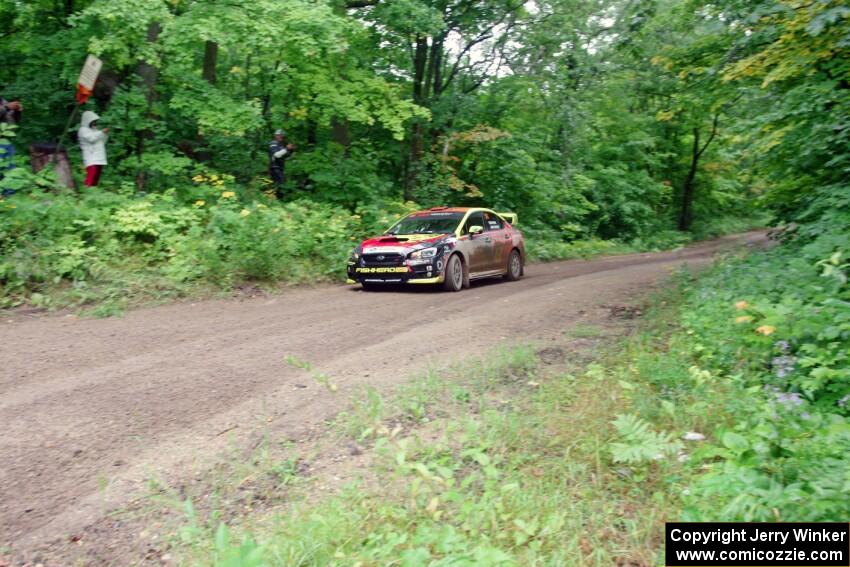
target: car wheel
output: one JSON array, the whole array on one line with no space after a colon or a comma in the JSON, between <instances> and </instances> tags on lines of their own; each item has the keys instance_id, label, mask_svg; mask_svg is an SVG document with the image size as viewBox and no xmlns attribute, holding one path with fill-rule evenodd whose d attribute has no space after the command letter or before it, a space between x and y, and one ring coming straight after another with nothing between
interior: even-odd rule
<instances>
[{"instance_id":1,"label":"car wheel","mask_svg":"<svg viewBox=\"0 0 850 567\"><path fill-rule=\"evenodd\" d=\"M513 250L510 255L508 261L508 268L505 277L508 281L517 281L522 277L523 269L522 262L522 258L520 254L517 250Z\"/></svg>"},{"instance_id":2,"label":"car wheel","mask_svg":"<svg viewBox=\"0 0 850 567\"><path fill-rule=\"evenodd\" d=\"M443 284L443 290L450 291L456 292L462 290L464 277L462 263L459 256L456 253L449 258L445 273L445 278Z\"/></svg>"}]
</instances>

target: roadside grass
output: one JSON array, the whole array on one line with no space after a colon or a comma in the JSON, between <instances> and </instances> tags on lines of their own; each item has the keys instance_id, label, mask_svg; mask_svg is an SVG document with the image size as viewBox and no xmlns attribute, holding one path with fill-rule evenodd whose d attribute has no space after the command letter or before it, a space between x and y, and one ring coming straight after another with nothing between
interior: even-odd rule
<instances>
[{"instance_id":1,"label":"roadside grass","mask_svg":"<svg viewBox=\"0 0 850 567\"><path fill-rule=\"evenodd\" d=\"M110 260L110 265L100 265L96 277L71 281L58 277L39 283L26 290L10 288L0 293L0 309L12 309L23 306L44 311L69 309L84 317L101 318L121 316L128 310L144 306L158 305L186 298L199 300L232 296L239 293L275 293L292 286L329 283L343 281L339 271L344 267L344 253L332 262L324 261L318 263L292 257L286 274L279 277L246 277L182 280L166 276L158 268L145 265L145 259L132 257L135 252L124 258ZM643 239L627 242L594 239L573 241L568 243L539 237L526 237L529 262L548 262L670 250L705 239L762 226L754 221L748 223L730 224L728 232L705 233L701 239L673 231L649 240Z\"/></svg>"},{"instance_id":2,"label":"roadside grass","mask_svg":"<svg viewBox=\"0 0 850 567\"><path fill-rule=\"evenodd\" d=\"M570 338L596 338L605 336L607 332L605 328L598 325L578 323L574 325L565 331L564 332L564 336Z\"/></svg>"},{"instance_id":3,"label":"roadside grass","mask_svg":"<svg viewBox=\"0 0 850 567\"><path fill-rule=\"evenodd\" d=\"M528 258L532 261L540 261L544 262L573 259L587 259L601 256L663 251L677 249L689 244L730 234L739 233L769 226L771 220L767 214L761 213L748 216L738 217L727 216L696 223L690 233L669 229L650 230L644 235L629 240L589 238L565 242L549 231L528 230L526 234Z\"/></svg>"},{"instance_id":4,"label":"roadside grass","mask_svg":"<svg viewBox=\"0 0 850 567\"><path fill-rule=\"evenodd\" d=\"M355 442L370 454L369 462L335 494L318 498L310 495L309 479L291 491L287 504L261 518L225 523L215 513L202 522L191 516L192 534L184 561L196 565L536 565L609 564L648 565L658 562L664 521L677 514L678 498L659 478L682 465L674 460L638 471L613 462L609 444L615 435L611 420L630 406L616 369L632 351L611 337L602 340L600 330L591 326L578 332L605 342L604 354L594 364L543 365L532 344L500 350L487 357L446 370L431 370L401 387L390 397L369 389L335 420L332 429L341 441Z\"/></svg>"}]
</instances>

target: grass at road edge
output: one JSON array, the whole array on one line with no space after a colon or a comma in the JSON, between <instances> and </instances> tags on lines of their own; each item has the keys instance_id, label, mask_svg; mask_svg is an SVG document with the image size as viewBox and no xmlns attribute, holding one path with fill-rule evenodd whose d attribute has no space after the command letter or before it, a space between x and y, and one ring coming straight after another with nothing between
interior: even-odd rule
<instances>
[{"instance_id":1,"label":"grass at road edge","mask_svg":"<svg viewBox=\"0 0 850 567\"><path fill-rule=\"evenodd\" d=\"M582 327L562 345L538 349L528 346L500 350L491 356L444 372L433 370L412 381L388 398L371 389L335 420L335 431L343 439L363 447L371 454L369 465L332 496L299 500L296 487L289 503L274 514L244 517L229 524L217 523L215 513L202 522L195 516L182 533L188 548L185 563L224 565L299 565L456 564L460 565L610 563L645 565L658 562L663 521L675 515L679 505L675 486L664 485L660 477L682 466L675 458L638 473L612 461L610 443L616 434L611 421L630 405L619 382L621 369L635 340L608 336L602 327ZM649 315L650 324L664 324L674 311L667 305ZM598 360L588 363L588 350L607 344Z\"/></svg>"}]
</instances>

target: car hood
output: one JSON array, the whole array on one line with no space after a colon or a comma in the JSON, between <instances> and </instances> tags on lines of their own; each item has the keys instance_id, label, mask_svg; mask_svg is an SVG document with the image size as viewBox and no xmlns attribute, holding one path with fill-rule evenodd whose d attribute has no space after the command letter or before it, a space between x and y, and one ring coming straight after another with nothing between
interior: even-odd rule
<instances>
[{"instance_id":1,"label":"car hood","mask_svg":"<svg viewBox=\"0 0 850 567\"><path fill-rule=\"evenodd\" d=\"M379 252L392 253L407 253L414 250L430 247L444 242L449 239L454 239L454 234L421 234L399 235L384 235L367 239L362 242L361 247L363 253L375 253Z\"/></svg>"}]
</instances>

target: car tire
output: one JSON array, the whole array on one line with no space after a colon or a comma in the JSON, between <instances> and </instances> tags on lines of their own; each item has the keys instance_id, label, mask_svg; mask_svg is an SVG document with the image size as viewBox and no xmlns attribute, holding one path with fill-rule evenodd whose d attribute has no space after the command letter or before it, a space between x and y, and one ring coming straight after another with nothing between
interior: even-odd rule
<instances>
[{"instance_id":1,"label":"car tire","mask_svg":"<svg viewBox=\"0 0 850 567\"><path fill-rule=\"evenodd\" d=\"M505 279L509 281L516 281L522 278L523 272L522 258L519 252L515 249L510 252L507 268L507 272L505 275Z\"/></svg>"},{"instance_id":2,"label":"car tire","mask_svg":"<svg viewBox=\"0 0 850 567\"><path fill-rule=\"evenodd\" d=\"M461 291L464 281L463 266L460 258L456 253L449 258L446 266L443 286L443 290L455 292Z\"/></svg>"}]
</instances>

